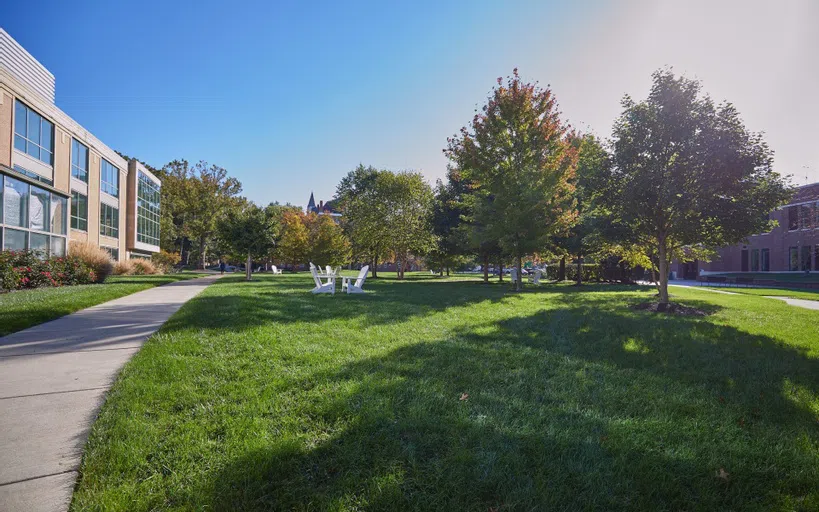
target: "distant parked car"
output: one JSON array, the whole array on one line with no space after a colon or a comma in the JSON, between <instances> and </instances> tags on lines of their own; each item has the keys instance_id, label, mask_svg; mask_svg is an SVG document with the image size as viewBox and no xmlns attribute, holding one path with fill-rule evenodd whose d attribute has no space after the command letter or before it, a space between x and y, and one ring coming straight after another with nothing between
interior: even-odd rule
<instances>
[{"instance_id":1,"label":"distant parked car","mask_svg":"<svg viewBox=\"0 0 819 512\"><path fill-rule=\"evenodd\" d=\"M237 267L232 265L226 265L225 270L225 272L235 272L237 269ZM219 265L213 265L215 266L208 267L208 270L220 271L220 269Z\"/></svg>"}]
</instances>

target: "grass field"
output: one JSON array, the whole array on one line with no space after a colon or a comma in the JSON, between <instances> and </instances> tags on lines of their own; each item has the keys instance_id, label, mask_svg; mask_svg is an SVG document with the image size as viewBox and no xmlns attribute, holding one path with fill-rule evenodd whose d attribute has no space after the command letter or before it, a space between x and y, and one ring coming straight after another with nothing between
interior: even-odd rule
<instances>
[{"instance_id":1,"label":"grass field","mask_svg":"<svg viewBox=\"0 0 819 512\"><path fill-rule=\"evenodd\" d=\"M188 273L139 276L111 276L103 284L72 286L15 291L10 293L0 294L0 337L74 312L95 305L146 289L171 282L197 277L202 274Z\"/></svg>"},{"instance_id":2,"label":"grass field","mask_svg":"<svg viewBox=\"0 0 819 512\"><path fill-rule=\"evenodd\" d=\"M86 448L71 510L744 510L819 510L819 338L815 313L761 297L720 295L697 289L673 289L674 299L714 313L707 317L669 317L628 308L656 293L650 287L549 285L515 294L506 286L463 279L367 280L365 296L311 296L309 275L263 276L248 284L238 276L222 278L182 308L126 366L101 410Z\"/></svg>"},{"instance_id":3,"label":"grass field","mask_svg":"<svg viewBox=\"0 0 819 512\"><path fill-rule=\"evenodd\" d=\"M812 283L819 282L819 272L814 271L809 273L802 272L794 273L779 273L763 272L759 273L753 272L723 273L717 275L730 277L734 278L739 277L759 279L770 280L772 279L783 282L808 282Z\"/></svg>"},{"instance_id":4,"label":"grass field","mask_svg":"<svg viewBox=\"0 0 819 512\"><path fill-rule=\"evenodd\" d=\"M722 286L718 287L707 287L723 291L728 291L747 295L762 296L767 296L786 297L813 300L819 300L819 290L795 290L783 288L761 288L739 287L729 287Z\"/></svg>"}]
</instances>

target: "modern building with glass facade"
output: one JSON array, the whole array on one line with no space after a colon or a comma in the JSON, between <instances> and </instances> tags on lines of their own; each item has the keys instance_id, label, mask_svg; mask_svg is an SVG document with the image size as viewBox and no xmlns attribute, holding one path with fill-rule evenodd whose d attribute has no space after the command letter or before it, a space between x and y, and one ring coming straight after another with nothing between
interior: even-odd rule
<instances>
[{"instance_id":1,"label":"modern building with glass facade","mask_svg":"<svg viewBox=\"0 0 819 512\"><path fill-rule=\"evenodd\" d=\"M116 261L133 257L149 257L159 250L159 202L160 180L136 161L127 161L91 134L57 107L54 102L54 76L0 28L0 248L7 250L37 249L52 255L65 255L71 240L90 242L107 250Z\"/></svg>"}]
</instances>

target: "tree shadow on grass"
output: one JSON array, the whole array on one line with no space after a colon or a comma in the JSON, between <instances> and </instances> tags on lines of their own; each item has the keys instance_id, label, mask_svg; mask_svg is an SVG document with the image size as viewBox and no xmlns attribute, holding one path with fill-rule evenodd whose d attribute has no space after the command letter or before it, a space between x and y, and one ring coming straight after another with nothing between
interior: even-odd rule
<instances>
[{"instance_id":1,"label":"tree shadow on grass","mask_svg":"<svg viewBox=\"0 0 819 512\"><path fill-rule=\"evenodd\" d=\"M434 342L400 346L384 355L354 362L336 371L318 372L289 384L294 394L309 389L302 403L300 429L280 429L276 418L270 418L270 429L278 433L267 446L247 451L214 474L200 495L215 509L491 510L767 510L778 509L815 510L819 503L819 426L815 409L819 392L819 361L774 339L699 319L629 311L609 301L608 307L566 292L561 308L454 331Z\"/></svg>"}]
</instances>

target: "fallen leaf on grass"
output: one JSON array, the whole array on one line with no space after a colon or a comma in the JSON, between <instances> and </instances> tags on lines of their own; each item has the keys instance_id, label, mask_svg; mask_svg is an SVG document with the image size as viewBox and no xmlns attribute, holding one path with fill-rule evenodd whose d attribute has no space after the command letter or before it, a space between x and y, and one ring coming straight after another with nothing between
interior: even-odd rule
<instances>
[{"instance_id":1,"label":"fallen leaf on grass","mask_svg":"<svg viewBox=\"0 0 819 512\"><path fill-rule=\"evenodd\" d=\"M467 393L462 393L460 396L459 400L462 401L468 400L469 396Z\"/></svg>"},{"instance_id":2,"label":"fallen leaf on grass","mask_svg":"<svg viewBox=\"0 0 819 512\"><path fill-rule=\"evenodd\" d=\"M724 468L720 468L719 471L716 472L715 476L720 479L727 482L729 480L730 474L726 472Z\"/></svg>"}]
</instances>

